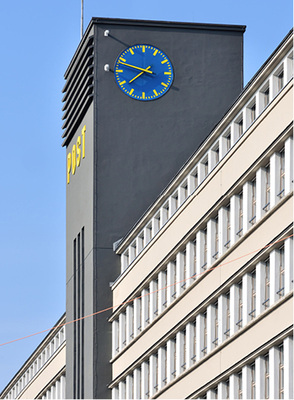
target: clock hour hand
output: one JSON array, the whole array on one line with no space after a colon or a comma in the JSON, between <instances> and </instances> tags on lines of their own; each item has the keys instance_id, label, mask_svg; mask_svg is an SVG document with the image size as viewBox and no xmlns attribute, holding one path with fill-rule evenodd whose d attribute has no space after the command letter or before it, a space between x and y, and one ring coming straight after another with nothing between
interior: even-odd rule
<instances>
[{"instance_id":1,"label":"clock hour hand","mask_svg":"<svg viewBox=\"0 0 294 400\"><path fill-rule=\"evenodd\" d=\"M133 82L133 81L143 74L145 72L150 72L148 71L151 67L152 66L148 66L146 69L146 71L143 71L138 74L133 78L129 81L129 83Z\"/></svg>"},{"instance_id":2,"label":"clock hour hand","mask_svg":"<svg viewBox=\"0 0 294 400\"><path fill-rule=\"evenodd\" d=\"M129 64L126 63L121 61L118 61L119 64L125 65L138 70L152 74L153 74L153 72L148 70L149 69L146 69L139 67Z\"/></svg>"}]
</instances>

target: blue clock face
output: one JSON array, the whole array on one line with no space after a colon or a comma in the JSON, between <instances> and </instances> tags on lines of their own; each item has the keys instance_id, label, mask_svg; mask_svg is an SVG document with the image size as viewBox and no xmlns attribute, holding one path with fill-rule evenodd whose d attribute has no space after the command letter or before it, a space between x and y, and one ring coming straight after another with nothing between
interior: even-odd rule
<instances>
[{"instance_id":1,"label":"blue clock face","mask_svg":"<svg viewBox=\"0 0 294 400\"><path fill-rule=\"evenodd\" d=\"M173 80L173 70L171 62L165 54L159 49L153 46L144 44L138 44L128 48L121 53L118 57L114 67L114 73L116 81L120 89L127 95L134 99L142 101L148 101L156 99L164 95L171 87Z\"/></svg>"}]
</instances>

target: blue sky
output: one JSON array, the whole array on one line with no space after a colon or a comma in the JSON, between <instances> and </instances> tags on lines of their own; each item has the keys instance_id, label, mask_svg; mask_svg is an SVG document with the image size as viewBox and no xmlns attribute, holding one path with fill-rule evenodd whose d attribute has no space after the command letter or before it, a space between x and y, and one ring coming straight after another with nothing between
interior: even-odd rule
<instances>
[{"instance_id":1,"label":"blue sky","mask_svg":"<svg viewBox=\"0 0 294 400\"><path fill-rule=\"evenodd\" d=\"M1 214L0 245L1 254L0 271L0 344L36 332L49 328L56 322L65 310L65 151L61 146L61 115L61 90L64 84L63 75L80 39L80 0L54 0L46 1L28 0L2 1L0 32L1 37L0 90L1 149L0 166L1 188L0 206ZM112 1L85 0L85 27L92 17L110 17L208 23L239 24L248 26L244 38L244 83L247 83L292 27L292 0L245 0L204 0L150 0L142 2L136 0ZM38 336L0 347L0 391L4 388L45 335Z\"/></svg>"}]
</instances>

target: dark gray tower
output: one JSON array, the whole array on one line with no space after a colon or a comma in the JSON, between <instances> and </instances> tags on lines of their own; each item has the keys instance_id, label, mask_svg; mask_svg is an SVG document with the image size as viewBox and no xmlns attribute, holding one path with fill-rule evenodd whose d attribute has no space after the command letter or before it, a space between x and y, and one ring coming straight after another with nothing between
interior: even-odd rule
<instances>
[{"instance_id":1,"label":"dark gray tower","mask_svg":"<svg viewBox=\"0 0 294 400\"><path fill-rule=\"evenodd\" d=\"M211 25L168 22L124 20L95 18L91 21L65 74L63 144L67 151L66 167L67 209L67 321L75 320L84 315L89 315L112 305L112 298L109 283L117 278L120 272L120 261L113 251L113 243L123 237L197 148L242 90L243 38L244 26ZM68 398L109 398L111 392L106 388L111 379L111 325L107 322L111 310L88 318L67 326L67 356L66 365ZM159 99L148 101L139 101L125 94L116 82L113 70L118 55L125 49L136 44L151 45L163 51L172 63L174 78L171 88ZM139 70L137 74L147 75L147 71Z\"/></svg>"}]
</instances>

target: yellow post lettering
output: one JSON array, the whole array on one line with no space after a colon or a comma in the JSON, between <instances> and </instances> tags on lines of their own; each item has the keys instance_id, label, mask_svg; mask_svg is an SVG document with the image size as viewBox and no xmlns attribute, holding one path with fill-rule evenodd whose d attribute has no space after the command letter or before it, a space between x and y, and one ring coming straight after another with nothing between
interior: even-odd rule
<instances>
[{"instance_id":1,"label":"yellow post lettering","mask_svg":"<svg viewBox=\"0 0 294 400\"><path fill-rule=\"evenodd\" d=\"M77 154L77 167L81 166L80 165L81 157L81 151L80 147L81 143L81 137L79 136L78 135L76 148Z\"/></svg>"},{"instance_id":2,"label":"yellow post lettering","mask_svg":"<svg viewBox=\"0 0 294 400\"><path fill-rule=\"evenodd\" d=\"M85 158L85 137L86 129L86 125L85 125L82 130L82 158Z\"/></svg>"},{"instance_id":3,"label":"yellow post lettering","mask_svg":"<svg viewBox=\"0 0 294 400\"><path fill-rule=\"evenodd\" d=\"M76 169L76 145L73 145L72 152L72 173L74 176Z\"/></svg>"},{"instance_id":4,"label":"yellow post lettering","mask_svg":"<svg viewBox=\"0 0 294 400\"><path fill-rule=\"evenodd\" d=\"M69 184L70 180L71 163L71 153L69 153L67 157L67 184Z\"/></svg>"}]
</instances>

